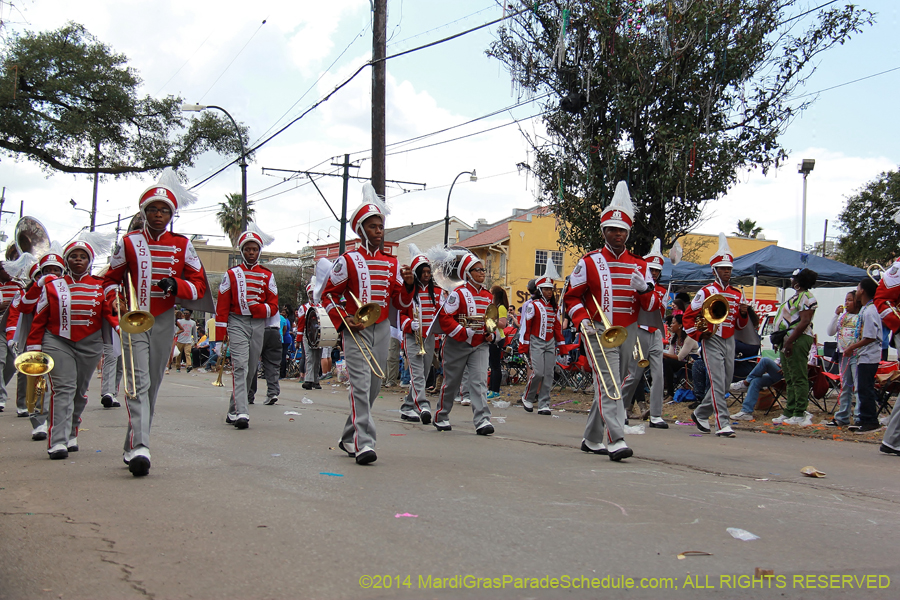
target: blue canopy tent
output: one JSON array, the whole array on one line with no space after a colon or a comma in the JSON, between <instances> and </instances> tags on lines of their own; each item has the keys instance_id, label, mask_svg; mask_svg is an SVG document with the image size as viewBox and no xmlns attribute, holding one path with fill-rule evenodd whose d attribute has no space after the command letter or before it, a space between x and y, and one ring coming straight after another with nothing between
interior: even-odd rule
<instances>
[{"instance_id":1,"label":"blue canopy tent","mask_svg":"<svg viewBox=\"0 0 900 600\"><path fill-rule=\"evenodd\" d=\"M818 274L817 287L837 287L854 286L867 276L866 271L837 261L772 245L735 259L731 282L734 285L762 285L789 289L792 274L796 269L810 268ZM713 276L709 268L709 280Z\"/></svg>"},{"instance_id":2,"label":"blue canopy tent","mask_svg":"<svg viewBox=\"0 0 900 600\"><path fill-rule=\"evenodd\" d=\"M673 266L670 260L666 257L664 260L663 268L659 283L667 286L671 281L672 289L680 291L687 288L698 288L712 280L712 275L711 268L707 265L701 265L687 261L681 261L676 265Z\"/></svg>"}]
</instances>

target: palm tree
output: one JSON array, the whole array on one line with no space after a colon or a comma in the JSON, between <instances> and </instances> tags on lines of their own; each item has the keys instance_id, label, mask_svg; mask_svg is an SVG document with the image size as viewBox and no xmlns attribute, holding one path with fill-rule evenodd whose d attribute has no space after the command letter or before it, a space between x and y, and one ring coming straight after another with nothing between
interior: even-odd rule
<instances>
[{"instance_id":1,"label":"palm tree","mask_svg":"<svg viewBox=\"0 0 900 600\"><path fill-rule=\"evenodd\" d=\"M763 228L756 225L757 222L748 218L744 219L738 220L737 225L737 231L732 232L739 237L757 239L758 234L762 232Z\"/></svg>"},{"instance_id":2,"label":"palm tree","mask_svg":"<svg viewBox=\"0 0 900 600\"><path fill-rule=\"evenodd\" d=\"M226 201L219 204L221 205L216 215L216 219L223 231L229 237L233 247L237 245L238 238L242 232L242 216L243 198L241 193L230 193L225 195ZM247 216L248 223L252 221L255 210L251 206L254 201L248 201Z\"/></svg>"}]
</instances>

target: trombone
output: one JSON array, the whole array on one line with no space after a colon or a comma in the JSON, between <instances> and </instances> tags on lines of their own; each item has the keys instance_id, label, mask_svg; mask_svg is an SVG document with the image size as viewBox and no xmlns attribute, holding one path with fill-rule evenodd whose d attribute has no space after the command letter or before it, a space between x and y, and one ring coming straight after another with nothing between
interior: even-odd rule
<instances>
[{"instance_id":1,"label":"trombone","mask_svg":"<svg viewBox=\"0 0 900 600\"><path fill-rule=\"evenodd\" d=\"M416 341L419 346L419 351L417 352L417 356L422 356L426 354L424 343L424 336L422 331L423 323L420 307L416 304L414 304L413 313L414 311L414 319L418 321L419 327L415 333L415 337Z\"/></svg>"},{"instance_id":2,"label":"trombone","mask_svg":"<svg viewBox=\"0 0 900 600\"><path fill-rule=\"evenodd\" d=\"M648 359L646 359L642 351L642 347L640 343L639 338L636 338L633 353L633 357L637 362L640 368L647 368L650 363Z\"/></svg>"},{"instance_id":3,"label":"trombone","mask_svg":"<svg viewBox=\"0 0 900 600\"><path fill-rule=\"evenodd\" d=\"M621 399L621 391L605 352L605 348L614 348L622 345L627 340L627 331L624 327L611 325L593 293L592 298L596 306L605 329L602 333L594 332L607 370L612 380L613 391L610 390L602 371L598 360L590 341L590 335L587 330L585 322L581 321L581 331L586 339L586 346L595 370L599 377L605 393L610 399L617 400Z\"/></svg>"},{"instance_id":4,"label":"trombone","mask_svg":"<svg viewBox=\"0 0 900 600\"><path fill-rule=\"evenodd\" d=\"M130 273L126 273L125 286L128 292L128 311L123 315L121 311L120 301L117 294L116 301L116 310L120 325L119 330L120 343L123 354L125 350L124 333L128 333L128 360L123 356L124 389L126 398L135 399L137 395L132 335L148 331L153 326L155 319L149 311L143 311L139 309L135 289L132 282ZM129 362L130 362L131 390L128 386L128 381Z\"/></svg>"},{"instance_id":5,"label":"trombone","mask_svg":"<svg viewBox=\"0 0 900 600\"><path fill-rule=\"evenodd\" d=\"M357 321L362 324L364 329L376 324L381 314L381 309L380 305L373 303L362 304L358 298L351 292L348 289L347 292L358 308L354 316ZM348 332L372 371L383 380L387 378L380 366L372 350L364 340L360 343L359 339L355 335L345 317L338 311L345 327Z\"/></svg>"},{"instance_id":6,"label":"trombone","mask_svg":"<svg viewBox=\"0 0 900 600\"><path fill-rule=\"evenodd\" d=\"M877 263L873 263L866 268L866 272L870 279L871 279L880 285L880 278L886 270L883 266ZM893 312L894 316L900 319L900 310L889 300L885 300L884 304ZM879 279L875 278L879 275Z\"/></svg>"},{"instance_id":7,"label":"trombone","mask_svg":"<svg viewBox=\"0 0 900 600\"><path fill-rule=\"evenodd\" d=\"M217 387L223 387L222 381L224 370L224 361L229 348L230 342L226 334L226 337L222 344L223 348L217 360L216 366L218 373L216 380L210 384Z\"/></svg>"},{"instance_id":8,"label":"trombone","mask_svg":"<svg viewBox=\"0 0 900 600\"><path fill-rule=\"evenodd\" d=\"M44 397L47 385L44 375L48 374L54 367L53 358L47 353L35 351L30 351L19 355L14 362L15 369L27 377L26 400L26 408L30 414L35 413L36 407L40 403L40 413L44 413Z\"/></svg>"}]
</instances>

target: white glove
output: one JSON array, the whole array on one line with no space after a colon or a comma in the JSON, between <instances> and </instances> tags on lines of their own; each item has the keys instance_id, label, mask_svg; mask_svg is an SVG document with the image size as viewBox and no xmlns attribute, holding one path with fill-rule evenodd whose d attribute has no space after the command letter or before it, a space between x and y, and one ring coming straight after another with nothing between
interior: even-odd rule
<instances>
[{"instance_id":1,"label":"white glove","mask_svg":"<svg viewBox=\"0 0 900 600\"><path fill-rule=\"evenodd\" d=\"M640 293L646 291L648 285L641 274L637 271L634 271L631 276L630 287Z\"/></svg>"},{"instance_id":2,"label":"white glove","mask_svg":"<svg viewBox=\"0 0 900 600\"><path fill-rule=\"evenodd\" d=\"M498 329L493 332L493 336L494 336L493 340L494 342L498 342L505 338L505 334L504 334Z\"/></svg>"},{"instance_id":3,"label":"white glove","mask_svg":"<svg viewBox=\"0 0 900 600\"><path fill-rule=\"evenodd\" d=\"M581 322L580 331L588 335L592 335L598 333L598 330L594 326L593 321L586 319Z\"/></svg>"},{"instance_id":4,"label":"white glove","mask_svg":"<svg viewBox=\"0 0 900 600\"><path fill-rule=\"evenodd\" d=\"M420 327L419 321L414 319L411 324L411 328L413 332L415 332L419 331Z\"/></svg>"},{"instance_id":5,"label":"white glove","mask_svg":"<svg viewBox=\"0 0 900 600\"><path fill-rule=\"evenodd\" d=\"M41 276L36 284L40 287L42 287L58 278L57 276L50 274Z\"/></svg>"},{"instance_id":6,"label":"white glove","mask_svg":"<svg viewBox=\"0 0 900 600\"><path fill-rule=\"evenodd\" d=\"M473 329L471 328L467 328L465 329L467 336L468 339L472 339L477 332Z\"/></svg>"},{"instance_id":7,"label":"white glove","mask_svg":"<svg viewBox=\"0 0 900 600\"><path fill-rule=\"evenodd\" d=\"M14 340L8 340L7 344L10 350L11 350L15 351L16 347L16 341Z\"/></svg>"}]
</instances>

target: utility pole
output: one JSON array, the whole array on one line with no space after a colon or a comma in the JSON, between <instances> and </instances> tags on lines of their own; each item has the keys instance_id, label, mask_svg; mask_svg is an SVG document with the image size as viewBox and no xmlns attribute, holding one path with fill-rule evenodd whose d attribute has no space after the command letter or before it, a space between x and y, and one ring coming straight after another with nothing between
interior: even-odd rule
<instances>
[{"instance_id":1,"label":"utility pole","mask_svg":"<svg viewBox=\"0 0 900 600\"><path fill-rule=\"evenodd\" d=\"M97 206L99 175L99 158L100 144L98 141L95 145L95 169L93 187L93 194L91 215L90 230L91 232L95 231Z\"/></svg>"},{"instance_id":2,"label":"utility pole","mask_svg":"<svg viewBox=\"0 0 900 600\"><path fill-rule=\"evenodd\" d=\"M20 219L23 218L24 210L24 200L20 201L20 211L19 215Z\"/></svg>"},{"instance_id":3,"label":"utility pole","mask_svg":"<svg viewBox=\"0 0 900 600\"><path fill-rule=\"evenodd\" d=\"M822 250L822 258L826 257L826 247L827 239L828 223L828 219L825 219Z\"/></svg>"},{"instance_id":4,"label":"utility pole","mask_svg":"<svg viewBox=\"0 0 900 600\"><path fill-rule=\"evenodd\" d=\"M350 166L359 167L351 164L349 160L349 154L345 154L343 163L337 164L332 162L332 166L343 166L343 174L342 176L343 182L342 205L340 221L339 256L345 252L346 242L347 203L348 199L349 170Z\"/></svg>"},{"instance_id":5,"label":"utility pole","mask_svg":"<svg viewBox=\"0 0 900 600\"><path fill-rule=\"evenodd\" d=\"M372 107L371 124L372 146L372 175L371 182L377 194L381 196L385 196L386 164L386 100L385 96L386 78L386 40L387 18L387 0L374 0L373 29L373 43L372 60L373 64L372 79Z\"/></svg>"},{"instance_id":6,"label":"utility pole","mask_svg":"<svg viewBox=\"0 0 900 600\"><path fill-rule=\"evenodd\" d=\"M118 241L120 231L121 229L120 225L121 219L121 214L117 214L116 234L116 238Z\"/></svg>"}]
</instances>

